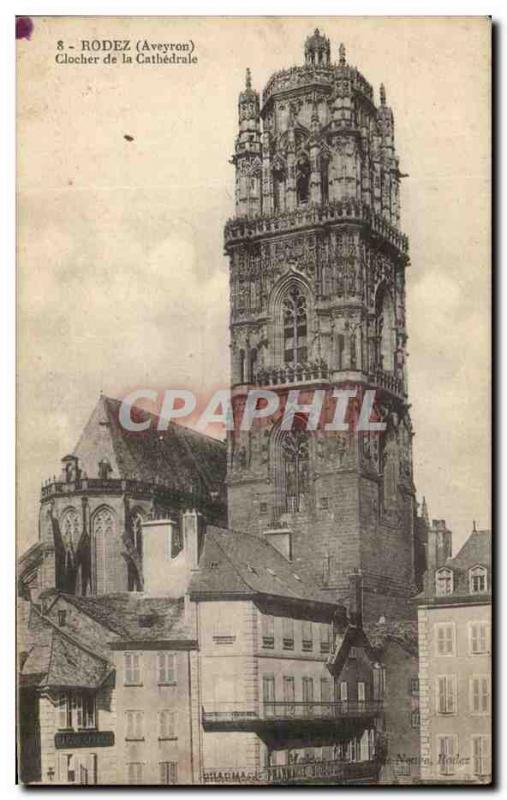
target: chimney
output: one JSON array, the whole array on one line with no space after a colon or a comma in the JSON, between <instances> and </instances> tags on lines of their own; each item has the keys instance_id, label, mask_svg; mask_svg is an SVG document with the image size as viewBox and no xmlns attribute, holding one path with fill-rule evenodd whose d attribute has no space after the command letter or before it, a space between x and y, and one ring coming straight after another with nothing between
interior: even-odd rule
<instances>
[{"instance_id":1,"label":"chimney","mask_svg":"<svg viewBox=\"0 0 507 800\"><path fill-rule=\"evenodd\" d=\"M363 619L363 582L362 575L359 570L355 569L353 573L349 575L350 597L349 612L350 624L357 627L362 627Z\"/></svg>"},{"instance_id":2,"label":"chimney","mask_svg":"<svg viewBox=\"0 0 507 800\"><path fill-rule=\"evenodd\" d=\"M199 561L204 540L205 524L202 515L194 510L183 513L183 546L186 560L191 570L196 570L199 566Z\"/></svg>"},{"instance_id":3,"label":"chimney","mask_svg":"<svg viewBox=\"0 0 507 800\"><path fill-rule=\"evenodd\" d=\"M142 525L143 535L143 566L144 590L147 594L158 595L166 593L168 580L167 569L172 559L173 545L176 523L171 519L146 520Z\"/></svg>"}]
</instances>

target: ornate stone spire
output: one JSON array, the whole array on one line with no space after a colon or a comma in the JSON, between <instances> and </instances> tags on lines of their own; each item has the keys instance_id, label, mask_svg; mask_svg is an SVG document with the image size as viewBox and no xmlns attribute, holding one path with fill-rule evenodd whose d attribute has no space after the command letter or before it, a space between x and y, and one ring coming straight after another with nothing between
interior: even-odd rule
<instances>
[{"instance_id":1,"label":"ornate stone spire","mask_svg":"<svg viewBox=\"0 0 507 800\"><path fill-rule=\"evenodd\" d=\"M387 105L386 104L386 94L385 87L383 83L381 83L380 86L380 104L383 106Z\"/></svg>"},{"instance_id":2,"label":"ornate stone spire","mask_svg":"<svg viewBox=\"0 0 507 800\"><path fill-rule=\"evenodd\" d=\"M251 90L251 72L249 67L247 67L246 70L246 74L245 85L247 90Z\"/></svg>"},{"instance_id":3,"label":"ornate stone spire","mask_svg":"<svg viewBox=\"0 0 507 800\"><path fill-rule=\"evenodd\" d=\"M319 29L317 27L313 34L306 39L305 46L305 61L306 65L315 66L328 66L330 61L330 43L328 38L320 33Z\"/></svg>"},{"instance_id":4,"label":"ornate stone spire","mask_svg":"<svg viewBox=\"0 0 507 800\"><path fill-rule=\"evenodd\" d=\"M342 42L339 47L339 65L341 66L345 66L346 64L346 51L345 46Z\"/></svg>"}]
</instances>

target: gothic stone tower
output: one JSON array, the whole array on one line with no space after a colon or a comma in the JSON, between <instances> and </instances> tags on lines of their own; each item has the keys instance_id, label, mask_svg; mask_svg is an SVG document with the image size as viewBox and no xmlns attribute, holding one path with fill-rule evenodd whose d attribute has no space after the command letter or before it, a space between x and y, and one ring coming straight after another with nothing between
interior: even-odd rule
<instances>
[{"instance_id":1,"label":"gothic stone tower","mask_svg":"<svg viewBox=\"0 0 507 800\"><path fill-rule=\"evenodd\" d=\"M236 216L225 224L225 248L230 260L232 386L235 417L243 406L247 390L256 386L273 388L284 402L290 389L300 389L302 399L313 389L358 388L358 404L352 401L349 418L353 423L363 390L375 389L375 415L387 425L385 433L306 431L303 422L291 432L283 432L277 415L252 431L230 434L228 458L229 527L266 537L290 556L299 571L309 570L320 585L336 596L347 597L347 576L356 568L363 574L367 617L407 615L407 599L414 591L414 489L412 476L411 429L406 383L405 270L409 263L407 238L400 232L399 186L401 175L394 143L394 120L382 85L378 107L370 84L347 60L341 44L338 63L331 62L330 41L317 30L305 43L305 65L277 72L269 79L260 101L247 70L246 86L239 96L239 130L233 158L236 174Z\"/></svg>"}]
</instances>

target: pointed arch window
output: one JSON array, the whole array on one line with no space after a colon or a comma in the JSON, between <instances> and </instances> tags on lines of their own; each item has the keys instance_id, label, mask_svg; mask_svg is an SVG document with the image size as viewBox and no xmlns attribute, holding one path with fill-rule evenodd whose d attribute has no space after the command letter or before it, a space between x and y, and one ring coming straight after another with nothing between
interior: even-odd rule
<instances>
[{"instance_id":1,"label":"pointed arch window","mask_svg":"<svg viewBox=\"0 0 507 800\"><path fill-rule=\"evenodd\" d=\"M297 286L293 286L289 291L283 302L284 354L284 362L287 364L296 365L306 362L308 357L307 334L308 321L307 320L307 308L306 297L302 294Z\"/></svg>"},{"instance_id":2,"label":"pointed arch window","mask_svg":"<svg viewBox=\"0 0 507 800\"><path fill-rule=\"evenodd\" d=\"M325 156L321 156L320 167L321 189L321 200L322 204L327 204L329 200L329 159Z\"/></svg>"},{"instance_id":3,"label":"pointed arch window","mask_svg":"<svg viewBox=\"0 0 507 800\"><path fill-rule=\"evenodd\" d=\"M128 564L128 570L127 579L128 591L142 591L142 582L140 573L143 553L143 540L142 533L143 517L140 511L135 511L132 517L131 529L132 533L132 545L138 556L139 560L135 563L130 558Z\"/></svg>"},{"instance_id":4,"label":"pointed arch window","mask_svg":"<svg viewBox=\"0 0 507 800\"><path fill-rule=\"evenodd\" d=\"M66 548L75 549L79 540L80 532L80 521L78 511L74 508L69 508L63 514L60 526L63 542Z\"/></svg>"},{"instance_id":5,"label":"pointed arch window","mask_svg":"<svg viewBox=\"0 0 507 800\"><path fill-rule=\"evenodd\" d=\"M297 205L305 205L309 202L310 179L310 168L308 160L306 157L301 157L298 161L297 165L296 180L296 191Z\"/></svg>"},{"instance_id":6,"label":"pointed arch window","mask_svg":"<svg viewBox=\"0 0 507 800\"><path fill-rule=\"evenodd\" d=\"M102 508L97 512L93 518L92 527L93 551L94 575L94 589L96 594L103 594L108 591L107 580L107 555L111 546L111 541L114 535L115 528L115 524L113 512L108 508Z\"/></svg>"},{"instance_id":7,"label":"pointed arch window","mask_svg":"<svg viewBox=\"0 0 507 800\"><path fill-rule=\"evenodd\" d=\"M249 355L249 382L253 384L255 382L257 370L257 348L251 348Z\"/></svg>"},{"instance_id":8,"label":"pointed arch window","mask_svg":"<svg viewBox=\"0 0 507 800\"><path fill-rule=\"evenodd\" d=\"M239 353L239 383L242 384L245 382L245 352L242 348Z\"/></svg>"},{"instance_id":9,"label":"pointed arch window","mask_svg":"<svg viewBox=\"0 0 507 800\"><path fill-rule=\"evenodd\" d=\"M273 170L273 204L275 213L283 211L285 206L285 171L281 164L277 164Z\"/></svg>"},{"instance_id":10,"label":"pointed arch window","mask_svg":"<svg viewBox=\"0 0 507 800\"><path fill-rule=\"evenodd\" d=\"M282 458L283 473L281 477L284 485L286 505L286 512L293 513L304 510L305 498L308 492L309 464L309 446L308 435L304 430L297 430L285 432L281 438L280 443Z\"/></svg>"}]
</instances>

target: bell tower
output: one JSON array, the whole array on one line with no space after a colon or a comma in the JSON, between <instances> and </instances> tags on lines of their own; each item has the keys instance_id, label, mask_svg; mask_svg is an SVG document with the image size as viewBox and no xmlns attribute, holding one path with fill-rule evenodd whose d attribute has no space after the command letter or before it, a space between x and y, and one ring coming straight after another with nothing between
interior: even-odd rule
<instances>
[{"instance_id":1,"label":"bell tower","mask_svg":"<svg viewBox=\"0 0 507 800\"><path fill-rule=\"evenodd\" d=\"M348 64L344 45L339 45L337 62L332 62L330 40L317 30L304 43L304 64L274 73L259 98L247 69L245 89L239 95L239 129L232 160L236 174L236 215L225 225L225 249L230 261L230 313L232 390L235 418L243 407L248 390L263 387L278 392L282 408L291 390L300 390L299 402L309 401L315 388L326 390L325 412L329 413L334 389L350 389L347 431L306 430L304 413L296 415L292 431L283 430L277 413L250 431L236 431L229 436L228 461L229 526L275 541L282 531L296 572L310 571L321 587L338 597L347 597L348 577L355 569L363 574L365 615L370 618L406 615L408 599L414 591L414 543L415 493L412 474L412 435L406 383L405 271L409 263L407 238L400 232L400 169L394 141L394 119L382 85L377 104L372 87L356 68ZM364 391L375 390L374 418L385 422L385 432L359 432L354 428Z\"/></svg>"}]
</instances>

